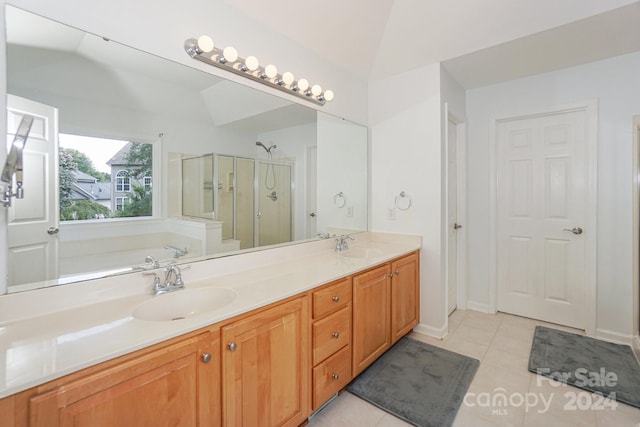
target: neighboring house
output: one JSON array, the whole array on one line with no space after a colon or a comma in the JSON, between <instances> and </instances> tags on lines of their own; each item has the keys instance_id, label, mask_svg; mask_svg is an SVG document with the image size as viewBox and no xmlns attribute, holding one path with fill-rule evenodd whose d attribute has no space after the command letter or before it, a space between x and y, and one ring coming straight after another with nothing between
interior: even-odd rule
<instances>
[{"instance_id":1,"label":"neighboring house","mask_svg":"<svg viewBox=\"0 0 640 427\"><path fill-rule=\"evenodd\" d=\"M140 179L136 179L130 176L128 171L140 165L132 165L128 163L127 158L132 143L128 143L113 156L107 163L111 168L111 191L112 197L110 209L114 212L118 210L122 210L125 205L131 202L131 198L130 193L133 192L134 186L143 186L147 192L152 189L152 181L151 177L144 177Z\"/></svg>"},{"instance_id":2,"label":"neighboring house","mask_svg":"<svg viewBox=\"0 0 640 427\"><path fill-rule=\"evenodd\" d=\"M75 201L82 200L89 200L106 207L111 210L112 209L111 186L111 182L98 182L97 178L80 171L73 171L73 175L74 179L70 199Z\"/></svg>"}]
</instances>

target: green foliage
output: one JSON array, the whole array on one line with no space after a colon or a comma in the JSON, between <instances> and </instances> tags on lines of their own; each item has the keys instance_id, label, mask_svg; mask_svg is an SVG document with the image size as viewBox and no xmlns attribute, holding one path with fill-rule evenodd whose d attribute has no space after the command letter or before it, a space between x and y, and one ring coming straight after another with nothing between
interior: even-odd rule
<instances>
[{"instance_id":1,"label":"green foliage","mask_svg":"<svg viewBox=\"0 0 640 427\"><path fill-rule=\"evenodd\" d=\"M79 200L77 201L71 201L69 205L65 206L61 206L60 213L60 217L61 221L84 220L91 219L106 218L110 216L110 210L106 207L89 200Z\"/></svg>"},{"instance_id":2,"label":"green foliage","mask_svg":"<svg viewBox=\"0 0 640 427\"><path fill-rule=\"evenodd\" d=\"M133 192L127 194L130 196L130 203L126 204L123 209L115 212L115 217L127 217L150 216L152 215L152 193L149 191L145 191L143 186L133 185Z\"/></svg>"},{"instance_id":3,"label":"green foliage","mask_svg":"<svg viewBox=\"0 0 640 427\"><path fill-rule=\"evenodd\" d=\"M60 152L63 152L70 155L73 159L76 165L76 170L83 172L95 178L100 182L110 182L110 175L106 173L100 172L95 168L91 159L85 154L75 149L60 148Z\"/></svg>"},{"instance_id":4,"label":"green foliage","mask_svg":"<svg viewBox=\"0 0 640 427\"><path fill-rule=\"evenodd\" d=\"M77 170L77 165L74 161L73 155L60 147L58 160L59 162L59 196L61 211L63 207L69 207L71 203L70 199L72 192L72 185L74 181L73 171Z\"/></svg>"},{"instance_id":5,"label":"green foliage","mask_svg":"<svg viewBox=\"0 0 640 427\"><path fill-rule=\"evenodd\" d=\"M149 144L132 142L128 151L126 160L129 170L130 176L136 179L139 179L146 176L152 176L152 165L153 153L152 151L153 145Z\"/></svg>"}]
</instances>

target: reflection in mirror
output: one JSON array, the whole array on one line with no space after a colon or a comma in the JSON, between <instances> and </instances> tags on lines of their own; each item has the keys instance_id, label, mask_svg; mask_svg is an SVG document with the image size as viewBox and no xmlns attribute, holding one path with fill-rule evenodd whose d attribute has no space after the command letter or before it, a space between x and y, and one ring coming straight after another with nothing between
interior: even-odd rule
<instances>
[{"instance_id":1,"label":"reflection in mirror","mask_svg":"<svg viewBox=\"0 0 640 427\"><path fill-rule=\"evenodd\" d=\"M365 128L257 90L118 44L7 5L8 133L13 132L25 111L37 116L25 152L25 197L8 213L9 292L153 267L153 261L184 262L256 248L314 238L319 233L366 230L367 158ZM110 170L105 176L73 169L71 185L88 191L87 200L109 206L109 212L79 221L79 215L61 218L61 168L57 155L58 133L124 141L152 149L152 175L132 176L136 169L129 164L122 177ZM114 214L129 207L137 196L141 201L148 192L151 208L145 215L121 217ZM335 207L332 196L341 190L347 197L344 208ZM90 191L101 188L111 196L99 202ZM38 188L52 197L44 201L35 197ZM28 232L23 228L27 222L34 229ZM55 160L44 168L43 159ZM27 242L25 235L38 236Z\"/></svg>"}]
</instances>

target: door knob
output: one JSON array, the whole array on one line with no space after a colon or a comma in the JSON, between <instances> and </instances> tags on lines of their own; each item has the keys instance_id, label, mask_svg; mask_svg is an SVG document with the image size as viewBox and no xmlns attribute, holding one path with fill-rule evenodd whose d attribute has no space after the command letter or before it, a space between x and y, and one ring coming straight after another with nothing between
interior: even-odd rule
<instances>
[{"instance_id":1,"label":"door knob","mask_svg":"<svg viewBox=\"0 0 640 427\"><path fill-rule=\"evenodd\" d=\"M563 229L563 231L567 231L571 232L576 235L579 235L583 233L583 229L580 227L575 227L571 229Z\"/></svg>"},{"instance_id":2,"label":"door knob","mask_svg":"<svg viewBox=\"0 0 640 427\"><path fill-rule=\"evenodd\" d=\"M313 212L309 214L310 217L314 217L317 215Z\"/></svg>"},{"instance_id":3,"label":"door knob","mask_svg":"<svg viewBox=\"0 0 640 427\"><path fill-rule=\"evenodd\" d=\"M47 229L47 233L51 235L54 235L58 233L59 231L60 230L56 227L50 227Z\"/></svg>"},{"instance_id":4,"label":"door knob","mask_svg":"<svg viewBox=\"0 0 640 427\"><path fill-rule=\"evenodd\" d=\"M454 224L454 229L457 229L455 230L462 228L462 225L455 223Z\"/></svg>"}]
</instances>

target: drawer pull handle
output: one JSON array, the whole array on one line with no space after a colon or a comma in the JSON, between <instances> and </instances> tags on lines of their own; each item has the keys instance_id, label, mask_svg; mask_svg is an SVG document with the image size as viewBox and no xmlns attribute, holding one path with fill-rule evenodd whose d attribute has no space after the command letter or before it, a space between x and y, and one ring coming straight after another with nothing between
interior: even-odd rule
<instances>
[{"instance_id":1,"label":"drawer pull handle","mask_svg":"<svg viewBox=\"0 0 640 427\"><path fill-rule=\"evenodd\" d=\"M340 333L338 332L334 332L333 334L332 332L332 337L336 339L338 339L340 337Z\"/></svg>"},{"instance_id":2,"label":"drawer pull handle","mask_svg":"<svg viewBox=\"0 0 640 427\"><path fill-rule=\"evenodd\" d=\"M201 360L205 363L207 363L211 361L211 357L212 358L210 353L203 353L201 357Z\"/></svg>"},{"instance_id":3,"label":"drawer pull handle","mask_svg":"<svg viewBox=\"0 0 640 427\"><path fill-rule=\"evenodd\" d=\"M228 347L229 351L233 351L232 352L236 350L237 348L237 344L234 342L232 342L228 344Z\"/></svg>"},{"instance_id":4,"label":"drawer pull handle","mask_svg":"<svg viewBox=\"0 0 640 427\"><path fill-rule=\"evenodd\" d=\"M338 296L333 296L332 299L334 302L338 302L340 301L340 297Z\"/></svg>"},{"instance_id":5,"label":"drawer pull handle","mask_svg":"<svg viewBox=\"0 0 640 427\"><path fill-rule=\"evenodd\" d=\"M335 381L339 380L339 374L335 373L332 375L332 379Z\"/></svg>"}]
</instances>

